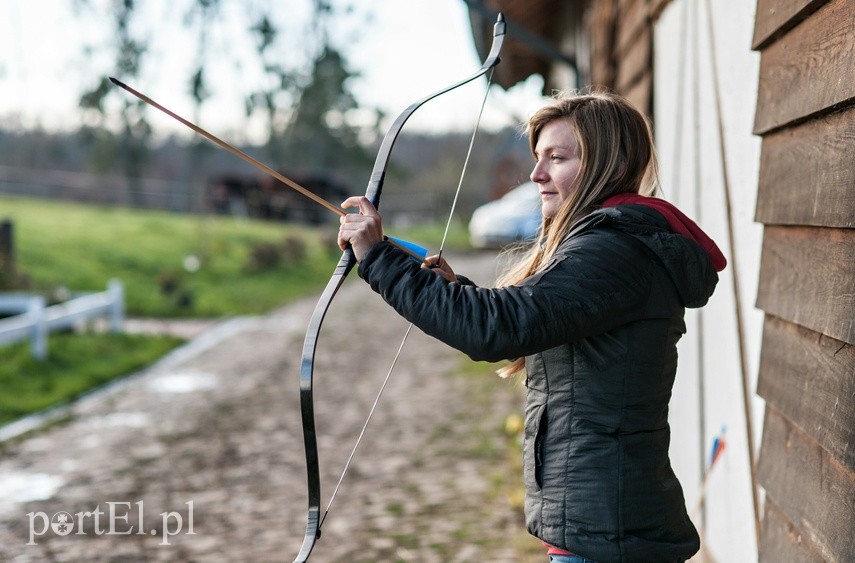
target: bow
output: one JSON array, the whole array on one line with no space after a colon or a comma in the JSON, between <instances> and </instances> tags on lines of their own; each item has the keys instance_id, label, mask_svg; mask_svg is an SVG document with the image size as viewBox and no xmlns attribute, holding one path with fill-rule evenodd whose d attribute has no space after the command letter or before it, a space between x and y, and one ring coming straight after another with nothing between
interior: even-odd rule
<instances>
[{"instance_id":1,"label":"bow","mask_svg":"<svg viewBox=\"0 0 855 563\"><path fill-rule=\"evenodd\" d=\"M312 314L305 337L300 366L300 401L307 470L308 502L308 511L306 531L302 545L294 563L302 563L307 561L320 534L322 522L319 462L314 415L313 392L313 378L314 358L321 326L332 300L356 262L352 249L348 248L343 253ZM503 15L499 14L494 29L494 36L489 54L479 69L468 77L429 95L408 106L395 120L383 139L374 164L365 195L378 209L388 161L395 142L404 124L415 111L429 100L455 89L485 74L498 63L505 32L505 23Z\"/></svg>"}]
</instances>

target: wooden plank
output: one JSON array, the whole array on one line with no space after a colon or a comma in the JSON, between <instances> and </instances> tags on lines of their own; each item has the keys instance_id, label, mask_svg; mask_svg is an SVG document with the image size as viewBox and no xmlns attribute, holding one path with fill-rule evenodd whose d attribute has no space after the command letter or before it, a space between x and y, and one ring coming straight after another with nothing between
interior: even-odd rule
<instances>
[{"instance_id":1,"label":"wooden plank","mask_svg":"<svg viewBox=\"0 0 855 563\"><path fill-rule=\"evenodd\" d=\"M823 560L810 543L772 500L767 497L765 503L765 508L759 553L759 563L822 563Z\"/></svg>"},{"instance_id":2,"label":"wooden plank","mask_svg":"<svg viewBox=\"0 0 855 563\"><path fill-rule=\"evenodd\" d=\"M648 72L645 75L626 91L617 91L622 95L628 99L634 106L647 116L652 118L652 109L651 105L652 95L652 73Z\"/></svg>"},{"instance_id":3,"label":"wooden plank","mask_svg":"<svg viewBox=\"0 0 855 563\"><path fill-rule=\"evenodd\" d=\"M850 0L833 0L761 53L757 109L755 116L754 133L762 134L827 110L833 106L855 100L855 29L855 3Z\"/></svg>"},{"instance_id":4,"label":"wooden plank","mask_svg":"<svg viewBox=\"0 0 855 563\"><path fill-rule=\"evenodd\" d=\"M758 0L755 19L755 27L752 48L757 50L762 48L794 27L827 2L829 0Z\"/></svg>"},{"instance_id":5,"label":"wooden plank","mask_svg":"<svg viewBox=\"0 0 855 563\"><path fill-rule=\"evenodd\" d=\"M647 27L637 36L637 40L617 59L617 66L616 89L619 91L625 91L645 74L651 72L652 37L651 28Z\"/></svg>"},{"instance_id":6,"label":"wooden plank","mask_svg":"<svg viewBox=\"0 0 855 563\"><path fill-rule=\"evenodd\" d=\"M770 314L850 344L855 343L855 237L855 229L766 226L761 259L757 306Z\"/></svg>"},{"instance_id":7,"label":"wooden plank","mask_svg":"<svg viewBox=\"0 0 855 563\"><path fill-rule=\"evenodd\" d=\"M650 27L648 15L648 5L647 0L621 0L619 7L616 25L616 53L618 58L622 57L646 27Z\"/></svg>"},{"instance_id":8,"label":"wooden plank","mask_svg":"<svg viewBox=\"0 0 855 563\"><path fill-rule=\"evenodd\" d=\"M617 0L602 0L591 5L586 16L586 24L590 38L591 58L591 84L614 89L615 73L614 48L615 35L614 28L617 15Z\"/></svg>"},{"instance_id":9,"label":"wooden plank","mask_svg":"<svg viewBox=\"0 0 855 563\"><path fill-rule=\"evenodd\" d=\"M810 436L851 470L855 471L855 373L855 347L791 323L767 315L765 320L757 392L770 405Z\"/></svg>"},{"instance_id":10,"label":"wooden plank","mask_svg":"<svg viewBox=\"0 0 855 563\"><path fill-rule=\"evenodd\" d=\"M763 439L758 466L758 479L766 491L767 499L775 503L800 534L805 537L825 561L852 561L855 554L855 536L852 532L853 515L855 511L855 473L847 469L810 437L791 424L772 407L766 408Z\"/></svg>"},{"instance_id":11,"label":"wooden plank","mask_svg":"<svg viewBox=\"0 0 855 563\"><path fill-rule=\"evenodd\" d=\"M767 224L791 224L855 228L855 125L855 107L790 128L783 129L763 137L760 165L758 197L755 220Z\"/></svg>"}]
</instances>

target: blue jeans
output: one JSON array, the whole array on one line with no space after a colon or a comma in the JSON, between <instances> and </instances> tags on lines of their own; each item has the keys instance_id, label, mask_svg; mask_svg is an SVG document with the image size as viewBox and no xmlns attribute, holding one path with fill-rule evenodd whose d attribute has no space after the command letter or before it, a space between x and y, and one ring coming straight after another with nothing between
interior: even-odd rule
<instances>
[{"instance_id":1,"label":"blue jeans","mask_svg":"<svg viewBox=\"0 0 855 563\"><path fill-rule=\"evenodd\" d=\"M549 555L549 563L597 563L592 560L576 555Z\"/></svg>"}]
</instances>

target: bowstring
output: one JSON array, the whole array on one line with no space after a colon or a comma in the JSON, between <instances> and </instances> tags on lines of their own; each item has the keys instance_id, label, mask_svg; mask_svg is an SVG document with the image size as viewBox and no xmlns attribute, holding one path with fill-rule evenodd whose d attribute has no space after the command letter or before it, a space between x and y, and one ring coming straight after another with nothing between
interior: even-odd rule
<instances>
[{"instance_id":1,"label":"bowstring","mask_svg":"<svg viewBox=\"0 0 855 563\"><path fill-rule=\"evenodd\" d=\"M371 407L354 445L344 466L341 474L318 525L318 535L332 506L352 462L364 436L367 428L376 410L380 400L403 350L405 344L415 324L410 323L405 333L384 379ZM489 93L494 69L491 69L488 76L487 84L478 115L470 140L463 166L442 237L437 257L441 257L453 218L466 172Z\"/></svg>"},{"instance_id":2,"label":"bowstring","mask_svg":"<svg viewBox=\"0 0 855 563\"><path fill-rule=\"evenodd\" d=\"M468 147L466 156L447 220L438 253L438 258L441 258L456 208L459 197L476 136L478 131L485 107L493 77L495 67L490 70L484 96L482 100L475 126Z\"/></svg>"}]
</instances>

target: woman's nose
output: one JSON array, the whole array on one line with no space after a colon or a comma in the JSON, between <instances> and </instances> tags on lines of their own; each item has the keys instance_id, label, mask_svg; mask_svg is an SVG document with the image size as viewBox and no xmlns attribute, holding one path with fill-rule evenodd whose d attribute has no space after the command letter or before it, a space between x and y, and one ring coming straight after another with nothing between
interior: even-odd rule
<instances>
[{"instance_id":1,"label":"woman's nose","mask_svg":"<svg viewBox=\"0 0 855 563\"><path fill-rule=\"evenodd\" d=\"M531 182L540 183L544 183L548 180L548 176L544 170L540 163L536 163L530 175Z\"/></svg>"}]
</instances>

